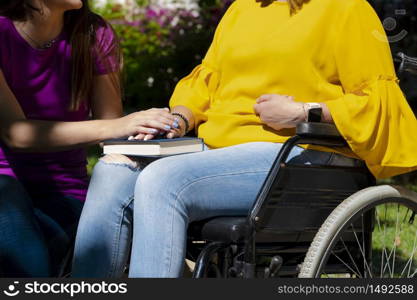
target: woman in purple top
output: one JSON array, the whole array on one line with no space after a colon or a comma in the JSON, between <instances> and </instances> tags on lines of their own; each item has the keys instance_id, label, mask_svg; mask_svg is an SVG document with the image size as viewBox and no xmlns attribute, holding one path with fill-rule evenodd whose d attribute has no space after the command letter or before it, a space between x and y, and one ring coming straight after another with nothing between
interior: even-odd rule
<instances>
[{"instance_id":1,"label":"woman in purple top","mask_svg":"<svg viewBox=\"0 0 417 300\"><path fill-rule=\"evenodd\" d=\"M162 130L168 131L178 126L177 120L164 109L152 109L122 117L122 111L119 74L121 64L117 41L111 28L102 18L91 12L87 0L9 0L0 2L0 236L0 276L16 277L27 276L56 276L59 272L59 268L74 236L88 185L86 169L86 154L83 147L110 138L119 138L132 135L151 135Z\"/></svg>"}]
</instances>

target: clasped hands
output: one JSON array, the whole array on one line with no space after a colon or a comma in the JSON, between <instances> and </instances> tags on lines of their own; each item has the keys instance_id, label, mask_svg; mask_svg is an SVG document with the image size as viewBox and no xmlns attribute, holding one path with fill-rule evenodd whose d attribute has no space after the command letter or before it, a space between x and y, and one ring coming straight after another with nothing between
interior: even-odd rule
<instances>
[{"instance_id":1,"label":"clasped hands","mask_svg":"<svg viewBox=\"0 0 417 300\"><path fill-rule=\"evenodd\" d=\"M274 94L266 94L259 97L256 101L254 108L255 113L259 116L262 122L268 126L276 130L280 130L286 128L294 128L298 124L306 120L306 111L303 103L297 102L294 101L294 97L290 96Z\"/></svg>"},{"instance_id":2,"label":"clasped hands","mask_svg":"<svg viewBox=\"0 0 417 300\"><path fill-rule=\"evenodd\" d=\"M153 109L137 112L121 118L124 122L125 126L129 126L128 130L131 139L148 140L161 136L168 138L180 137L185 135L185 126L184 121L180 118L171 114L168 108L159 109L154 107ZM273 129L278 130L285 128L293 128L299 123L305 120L306 114L303 103L295 102L293 97L289 96L274 94L265 94L256 99L256 103L254 106L254 111L260 118L262 122Z\"/></svg>"}]
</instances>

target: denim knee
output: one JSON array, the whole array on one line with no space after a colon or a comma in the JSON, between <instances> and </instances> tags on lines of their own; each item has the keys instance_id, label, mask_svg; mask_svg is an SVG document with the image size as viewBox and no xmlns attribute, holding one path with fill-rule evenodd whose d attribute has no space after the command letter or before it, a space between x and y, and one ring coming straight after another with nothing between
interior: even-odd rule
<instances>
[{"instance_id":1,"label":"denim knee","mask_svg":"<svg viewBox=\"0 0 417 300\"><path fill-rule=\"evenodd\" d=\"M165 160L163 159L156 161L146 167L139 175L137 180L136 187L140 188L140 190L151 189L157 188L161 186L161 181L166 181L169 176L170 171L166 164L160 162Z\"/></svg>"},{"instance_id":2,"label":"denim knee","mask_svg":"<svg viewBox=\"0 0 417 300\"><path fill-rule=\"evenodd\" d=\"M176 198L176 194L187 181L187 171L181 161L177 159L179 157L170 157L168 158L160 159L150 164L139 174L135 190L135 198L141 199L141 201L150 201L151 203L155 201L165 201L167 195L170 198ZM166 197L159 196L161 193Z\"/></svg>"},{"instance_id":3,"label":"denim knee","mask_svg":"<svg viewBox=\"0 0 417 300\"><path fill-rule=\"evenodd\" d=\"M134 165L122 162L100 160L95 166L93 170L93 174L90 183L89 189L87 195L86 205L91 200L100 202L107 201L111 201L115 199L119 199L121 195L128 193L133 196L133 185L130 191L128 182L132 181L131 177L135 180L140 170Z\"/></svg>"},{"instance_id":4,"label":"denim knee","mask_svg":"<svg viewBox=\"0 0 417 300\"><path fill-rule=\"evenodd\" d=\"M32 207L32 201L26 191L22 184L16 179L12 177L4 175L0 175L0 201L1 213L4 213L7 207L9 208L14 207L12 208L20 207L18 208L28 207Z\"/></svg>"},{"instance_id":5,"label":"denim knee","mask_svg":"<svg viewBox=\"0 0 417 300\"><path fill-rule=\"evenodd\" d=\"M9 193L14 193L19 191L24 192L24 189L21 183L15 178L10 176L4 175L0 175L0 191L2 191L1 195L2 194L5 195Z\"/></svg>"}]
</instances>

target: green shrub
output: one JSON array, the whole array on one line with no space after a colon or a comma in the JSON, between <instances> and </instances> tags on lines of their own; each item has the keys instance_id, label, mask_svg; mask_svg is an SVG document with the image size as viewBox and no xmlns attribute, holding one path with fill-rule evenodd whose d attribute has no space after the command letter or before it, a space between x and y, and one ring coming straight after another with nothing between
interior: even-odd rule
<instances>
[{"instance_id":1,"label":"green shrub","mask_svg":"<svg viewBox=\"0 0 417 300\"><path fill-rule=\"evenodd\" d=\"M188 74L194 67L200 63L211 42L216 25L230 2L221 0L203 0L199 2L200 10L196 11L181 9L168 9L149 5L145 0L138 11L133 13L125 11L122 6L109 2L104 7L97 9L100 14L112 23L120 39L124 57L124 82L125 106L128 111L167 106L169 98L178 80Z\"/></svg>"}]
</instances>

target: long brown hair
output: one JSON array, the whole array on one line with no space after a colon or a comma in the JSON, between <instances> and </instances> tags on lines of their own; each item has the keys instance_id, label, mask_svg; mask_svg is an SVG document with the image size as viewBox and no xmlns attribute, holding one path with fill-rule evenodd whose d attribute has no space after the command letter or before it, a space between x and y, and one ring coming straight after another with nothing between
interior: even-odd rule
<instances>
[{"instance_id":1,"label":"long brown hair","mask_svg":"<svg viewBox=\"0 0 417 300\"><path fill-rule=\"evenodd\" d=\"M88 0L82 0L84 6L80 9L65 12L64 29L70 38L72 53L72 68L71 91L71 98L70 109L75 110L79 108L83 101L91 98L93 89L95 73L95 61L97 57L100 61L100 50L97 46L96 30L102 26L111 27L103 18L91 11ZM25 21L33 16L34 12L39 12L39 8L34 7L28 0L2 0L0 3L0 15L5 16L15 21ZM114 39L108 47L111 53L108 54L116 59L120 67L121 65L121 51L117 39ZM111 72L110 65L106 66L111 74L113 83L118 92L121 90L120 76L120 71L116 72ZM103 58L102 62L107 62Z\"/></svg>"},{"instance_id":2,"label":"long brown hair","mask_svg":"<svg viewBox=\"0 0 417 300\"><path fill-rule=\"evenodd\" d=\"M287 1L289 8L291 16L292 15L296 14L303 6L305 4L311 1L309 0L286 0L286 3ZM267 6L271 4L277 0L256 0L257 2L261 2L262 4L262 6Z\"/></svg>"},{"instance_id":3,"label":"long brown hair","mask_svg":"<svg viewBox=\"0 0 417 300\"><path fill-rule=\"evenodd\" d=\"M291 14L293 14L300 10L304 4L309 2L311 0L287 0L290 10Z\"/></svg>"}]
</instances>

